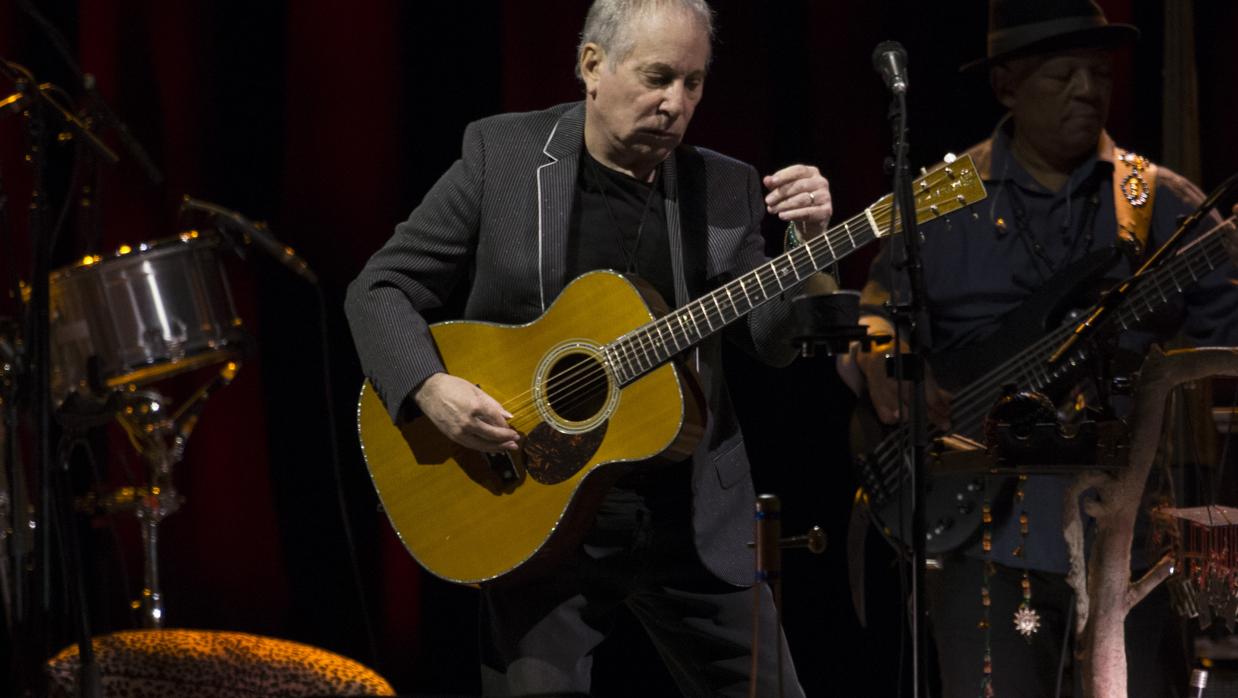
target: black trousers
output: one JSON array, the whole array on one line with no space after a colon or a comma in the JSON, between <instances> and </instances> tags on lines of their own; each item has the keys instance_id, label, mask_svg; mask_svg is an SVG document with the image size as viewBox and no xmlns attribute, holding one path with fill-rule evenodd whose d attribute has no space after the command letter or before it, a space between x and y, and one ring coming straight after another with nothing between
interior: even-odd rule
<instances>
[{"instance_id":1,"label":"black trousers","mask_svg":"<svg viewBox=\"0 0 1238 698\"><path fill-rule=\"evenodd\" d=\"M564 564L533 582L483 589L481 619L482 682L485 695L661 695L657 687L637 688L649 667L625 666L595 672L599 675L624 675L623 688L595 684L594 650L623 617L634 618L647 634L680 693L686 696L747 696L751 660L754 592L721 582L702 565L695 549L684 465L670 475L647 480L632 489L616 488L608 495L584 545ZM776 618L771 593L762 585L755 602L758 614L759 696L778 696L779 646L785 697L803 697Z\"/></svg>"},{"instance_id":2,"label":"black trousers","mask_svg":"<svg viewBox=\"0 0 1238 698\"><path fill-rule=\"evenodd\" d=\"M1016 631L1012 618L1022 599L1022 570L994 564L995 574L990 577L992 680L997 698L1051 698L1056 695L1059 667L1063 657L1063 640L1067 643L1065 658L1065 682L1061 695L1079 695L1073 674L1074 597L1064 575L1030 571L1032 606L1040 616L1040 630L1029 640ZM982 617L981 592L983 560L959 556L949 558L940 570L928 571L926 579L930 621L938 654L943 698L973 698L980 696L983 673L984 632L977 627ZM1128 674L1128 695L1132 698L1162 698L1181 694L1187 683L1187 664L1163 584L1133 609L1126 619L1125 633Z\"/></svg>"}]
</instances>

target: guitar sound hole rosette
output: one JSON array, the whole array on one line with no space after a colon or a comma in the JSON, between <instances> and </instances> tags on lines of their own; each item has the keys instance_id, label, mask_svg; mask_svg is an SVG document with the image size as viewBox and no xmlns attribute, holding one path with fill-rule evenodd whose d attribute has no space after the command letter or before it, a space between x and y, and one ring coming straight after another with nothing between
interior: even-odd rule
<instances>
[{"instance_id":1,"label":"guitar sound hole rosette","mask_svg":"<svg viewBox=\"0 0 1238 698\"><path fill-rule=\"evenodd\" d=\"M605 359L602 347L586 340L571 340L554 347L540 362L535 373L532 393L539 414L544 422L563 433L576 434L592 430L607 420L618 406L619 390L612 369Z\"/></svg>"}]
</instances>

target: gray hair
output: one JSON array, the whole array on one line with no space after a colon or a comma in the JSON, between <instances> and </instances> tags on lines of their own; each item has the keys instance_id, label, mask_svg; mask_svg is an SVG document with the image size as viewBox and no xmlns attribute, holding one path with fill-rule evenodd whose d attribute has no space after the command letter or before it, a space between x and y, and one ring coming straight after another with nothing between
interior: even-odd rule
<instances>
[{"instance_id":1,"label":"gray hair","mask_svg":"<svg viewBox=\"0 0 1238 698\"><path fill-rule=\"evenodd\" d=\"M714 35L713 12L705 0L595 0L588 11L577 48L575 72L577 77L581 79L580 60L585 44L593 43L601 47L605 53L607 66L612 68L629 55L635 44L635 37L631 35L631 27L637 18L656 10L675 9L693 14L706 31L712 46Z\"/></svg>"}]
</instances>

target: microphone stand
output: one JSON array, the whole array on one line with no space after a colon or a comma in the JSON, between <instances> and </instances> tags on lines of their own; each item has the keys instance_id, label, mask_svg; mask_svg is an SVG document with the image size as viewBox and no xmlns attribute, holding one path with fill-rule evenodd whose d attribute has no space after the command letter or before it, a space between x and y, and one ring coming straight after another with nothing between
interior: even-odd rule
<instances>
[{"instance_id":1,"label":"microphone stand","mask_svg":"<svg viewBox=\"0 0 1238 698\"><path fill-rule=\"evenodd\" d=\"M57 493L57 485L67 480L67 474L57 479L51 444L50 343L49 309L50 301L49 280L56 228L50 217L47 149L50 143L48 121L54 117L77 138L78 143L94 151L102 160L114 163L119 158L72 113L48 94L55 86L39 83L25 67L0 58L0 75L9 78L26 101L29 159L32 169L32 191L28 225L32 250L31 295L25 318L23 353L19 358L26 371L19 379L32 416L31 435L34 469L38 483L38 503L35 510L41 522L33 549L33 567L39 575L38 595L29 595L30 609L18 609L19 631L28 641L14 643L18 694L45 695L47 678L41 665L50 653L50 624L53 600L51 567L57 539L65 543L59 548L66 587L64 597L78 601L79 693L89 698L101 695L86 609L79 551L66 537L74 523L59 507L71 508L68 489ZM64 502L55 499L56 493L64 497Z\"/></svg>"},{"instance_id":2,"label":"microphone stand","mask_svg":"<svg viewBox=\"0 0 1238 698\"><path fill-rule=\"evenodd\" d=\"M142 170L151 183L157 185L163 183L163 175L155 164L146 150L131 133L126 125L109 106L97 89L97 82L93 74L84 72L74 58L73 53L63 35L45 16L38 11L30 0L19 0L18 4L21 10L37 24L43 32L51 45L77 79L83 90L91 98L91 110L99 121L114 129L122 144Z\"/></svg>"},{"instance_id":3,"label":"microphone stand","mask_svg":"<svg viewBox=\"0 0 1238 698\"><path fill-rule=\"evenodd\" d=\"M889 111L893 138L893 201L898 215L891 216L891 226L897 220L901 227L905 253L905 268L908 276L910 293L907 304L891 307L896 320L901 316L908 326L911 351L898 355L894 368L898 382L909 380L912 384L912 398L909 411L909 421L912 438L910 460L913 496L912 517L912 590L913 696L927 695L928 626L926 622L924 575L926 567L925 510L928 430L924 374L925 357L923 347L921 321L925 312L925 292L915 207L907 156L909 152L905 87L894 92Z\"/></svg>"}]
</instances>

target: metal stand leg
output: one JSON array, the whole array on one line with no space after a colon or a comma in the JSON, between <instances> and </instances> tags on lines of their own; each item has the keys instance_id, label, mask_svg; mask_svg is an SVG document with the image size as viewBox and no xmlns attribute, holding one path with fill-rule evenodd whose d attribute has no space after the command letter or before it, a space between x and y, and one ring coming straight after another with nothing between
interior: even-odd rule
<instances>
[{"instance_id":1,"label":"metal stand leg","mask_svg":"<svg viewBox=\"0 0 1238 698\"><path fill-rule=\"evenodd\" d=\"M200 388L172 415L168 417L167 400L156 391L133 392L125 396L126 404L119 417L135 448L148 464L149 482L144 491L138 491L132 505L135 514L140 521L144 555L144 583L141 598L133 602L133 607L141 610L143 627L158 629L165 625L164 600L159 581L158 536L161 522L179 509L182 502L173 482L173 470L182 458L188 440L207 399L217 389L230 383L239 369L238 362L230 361L223 366L212 380Z\"/></svg>"},{"instance_id":2,"label":"metal stand leg","mask_svg":"<svg viewBox=\"0 0 1238 698\"><path fill-rule=\"evenodd\" d=\"M142 609L142 618L144 627L158 629L163 627L164 615L158 573L158 519L154 516L145 515L140 509L138 515L142 520L142 538L145 555L144 566L144 586L140 602Z\"/></svg>"}]
</instances>

